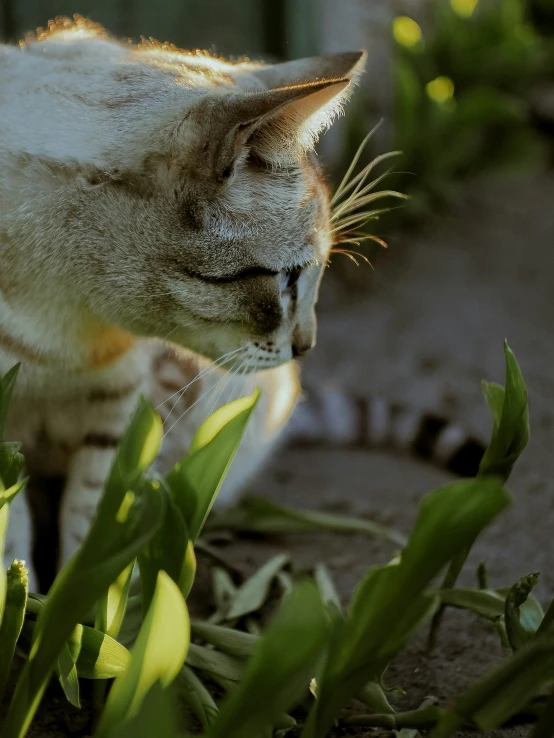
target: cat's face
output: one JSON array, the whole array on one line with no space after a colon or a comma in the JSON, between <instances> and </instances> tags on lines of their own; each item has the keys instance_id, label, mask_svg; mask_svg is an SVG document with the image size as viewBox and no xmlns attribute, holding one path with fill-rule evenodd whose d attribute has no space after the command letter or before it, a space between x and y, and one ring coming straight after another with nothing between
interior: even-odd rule
<instances>
[{"instance_id":1,"label":"cat's face","mask_svg":"<svg viewBox=\"0 0 554 738\"><path fill-rule=\"evenodd\" d=\"M257 89L245 91L236 82L209 90L185 90L179 116L165 114L159 124L146 125L143 142L137 133L137 156L133 163L113 150L109 152L110 167L85 167L68 186L76 186L65 220L73 245L72 268L84 300L96 315L133 333L167 339L221 363L226 369L250 371L276 366L308 351L315 342L315 307L320 279L331 247L330 207L328 189L314 155L309 151L314 138L345 99L361 54L319 58L281 67L264 67L248 69L248 86L257 78ZM118 78L128 95L135 92L132 69Z\"/></svg>"},{"instance_id":2,"label":"cat's face","mask_svg":"<svg viewBox=\"0 0 554 738\"><path fill-rule=\"evenodd\" d=\"M249 154L237 166L230 179L209 198L196 191L195 183L166 181L151 191L133 190L119 184L94 187L87 195L84 219L85 231L102 234L94 252L102 254L102 280L105 284L98 296L98 308L110 320L135 333L165 337L213 360L226 356L224 367L250 371L275 366L309 350L315 342L315 307L319 284L331 246L329 194L319 167L312 154L285 168L275 169ZM106 294L106 286L120 281L122 270L133 280L121 286L115 300Z\"/></svg>"}]
</instances>

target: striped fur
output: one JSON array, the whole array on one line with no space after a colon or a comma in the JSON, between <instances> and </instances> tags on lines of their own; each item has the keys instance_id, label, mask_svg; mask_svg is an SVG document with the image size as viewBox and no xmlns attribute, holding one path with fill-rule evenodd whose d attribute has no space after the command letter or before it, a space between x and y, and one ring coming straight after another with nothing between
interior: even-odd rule
<instances>
[{"instance_id":1,"label":"striped fur","mask_svg":"<svg viewBox=\"0 0 554 738\"><path fill-rule=\"evenodd\" d=\"M438 414L419 410L378 396L367 398L329 389L314 389L307 392L293 414L287 431L289 443L298 446L320 446L324 445L371 450L382 449L408 454L462 477L471 477L476 475L487 444L470 433L461 426Z\"/></svg>"}]
</instances>

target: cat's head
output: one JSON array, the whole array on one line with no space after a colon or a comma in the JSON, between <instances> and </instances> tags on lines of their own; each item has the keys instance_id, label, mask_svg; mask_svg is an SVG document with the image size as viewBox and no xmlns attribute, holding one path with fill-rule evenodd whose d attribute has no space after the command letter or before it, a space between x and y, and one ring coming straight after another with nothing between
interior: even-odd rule
<instances>
[{"instance_id":1,"label":"cat's head","mask_svg":"<svg viewBox=\"0 0 554 738\"><path fill-rule=\"evenodd\" d=\"M194 62L161 50L138 50L114 63L104 92L100 84L82 104L82 111L96 117L105 138L86 161L60 175L60 202L65 203L63 225L69 262L62 278L70 276L82 302L94 314L133 333L171 340L232 368L248 371L275 366L305 352L315 343L315 307L320 279L332 244L329 191L312 149L319 132L328 126L348 96L363 62L363 52L327 56L267 67L251 64L231 65L201 57ZM191 76L195 64L208 68L198 76Z\"/></svg>"}]
</instances>

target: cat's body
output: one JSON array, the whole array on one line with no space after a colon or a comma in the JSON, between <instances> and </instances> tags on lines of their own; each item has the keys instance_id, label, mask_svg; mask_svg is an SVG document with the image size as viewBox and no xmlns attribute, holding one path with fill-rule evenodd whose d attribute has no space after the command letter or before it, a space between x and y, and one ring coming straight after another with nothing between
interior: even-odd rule
<instances>
[{"instance_id":1,"label":"cat's body","mask_svg":"<svg viewBox=\"0 0 554 738\"><path fill-rule=\"evenodd\" d=\"M316 136L339 109L359 71L363 54L341 54L268 67L247 62L235 65L204 55L187 54L164 46L133 47L109 40L100 29L80 20L75 24L59 20L48 34L20 49L0 46L0 372L22 362L5 437L23 442L30 474L66 477L61 510L61 561L66 561L87 531L119 438L141 393L149 397L162 414L166 434L159 464L162 471L184 455L193 432L215 407L261 384L263 396L221 496L228 501L261 464L286 424L299 395L298 374L291 360L314 344L316 291L332 245L329 194L319 167L309 151ZM23 494L13 503L6 556L31 559L30 517Z\"/></svg>"}]
</instances>

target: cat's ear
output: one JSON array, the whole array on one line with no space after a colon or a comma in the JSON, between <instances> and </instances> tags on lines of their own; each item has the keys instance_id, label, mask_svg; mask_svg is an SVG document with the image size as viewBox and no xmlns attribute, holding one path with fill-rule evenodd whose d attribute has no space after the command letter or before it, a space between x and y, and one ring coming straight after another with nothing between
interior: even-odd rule
<instances>
[{"instance_id":1,"label":"cat's ear","mask_svg":"<svg viewBox=\"0 0 554 738\"><path fill-rule=\"evenodd\" d=\"M338 53L305 58L272 65L255 68L249 68L245 75L252 76L262 83L268 89L285 86L289 86L310 81L318 81L328 79L348 79L355 82L363 71L367 55L363 49L359 51Z\"/></svg>"},{"instance_id":2,"label":"cat's ear","mask_svg":"<svg viewBox=\"0 0 554 738\"><path fill-rule=\"evenodd\" d=\"M347 95L351 84L349 79L330 79L322 81L299 84L266 91L253 92L239 91L230 93L220 90L207 96L197 107L193 113L200 136L193 159L196 172L223 182L233 173L236 162L245 151L252 150L271 163L280 164L297 159L301 151L311 147L319 131L328 124L339 110Z\"/></svg>"}]
</instances>

